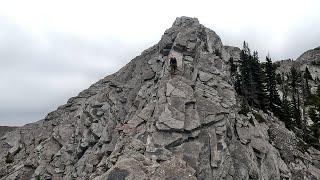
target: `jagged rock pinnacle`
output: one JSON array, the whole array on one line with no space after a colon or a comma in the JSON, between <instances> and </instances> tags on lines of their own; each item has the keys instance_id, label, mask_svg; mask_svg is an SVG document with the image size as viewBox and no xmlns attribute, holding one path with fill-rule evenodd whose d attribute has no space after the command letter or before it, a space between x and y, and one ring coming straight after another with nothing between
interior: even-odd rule
<instances>
[{"instance_id":1,"label":"jagged rock pinnacle","mask_svg":"<svg viewBox=\"0 0 320 180\"><path fill-rule=\"evenodd\" d=\"M192 18L184 16L180 17L177 17L173 24L173 26L182 27L189 27L193 25L200 25L198 19L196 18Z\"/></svg>"},{"instance_id":2,"label":"jagged rock pinnacle","mask_svg":"<svg viewBox=\"0 0 320 180\"><path fill-rule=\"evenodd\" d=\"M0 138L0 179L76 179L113 180L118 179L137 180L159 180L166 179L185 180L208 179L283 179L307 176L316 179L319 166L311 165L311 159L320 152L312 149L306 157L297 150L294 136L273 116L257 112L264 121L259 123L253 114L246 116L238 114L238 108L227 62L230 56L235 54L235 48L225 48L216 33L200 24L197 18L179 17L164 34L158 44L146 50L116 73L101 80L91 86L47 116L44 120L19 128ZM171 74L169 59L173 55L177 60L177 74ZM292 158L304 157L295 162ZM301 173L300 168L306 168Z\"/></svg>"}]
</instances>

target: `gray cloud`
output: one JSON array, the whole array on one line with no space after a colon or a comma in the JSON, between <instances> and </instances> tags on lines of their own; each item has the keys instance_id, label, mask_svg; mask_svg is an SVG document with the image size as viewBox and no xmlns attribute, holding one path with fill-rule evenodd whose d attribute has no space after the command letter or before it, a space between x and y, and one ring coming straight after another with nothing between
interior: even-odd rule
<instances>
[{"instance_id":1,"label":"gray cloud","mask_svg":"<svg viewBox=\"0 0 320 180\"><path fill-rule=\"evenodd\" d=\"M74 1L48 3L29 0L31 1L20 3L23 8L19 8L13 3L0 2L0 125L20 125L42 119L46 114L65 102L70 98L100 79L118 70L145 49L153 45L159 41L163 32L169 27L177 16L186 15L198 18L201 23L215 31L221 37L223 44L241 47L244 40L248 42L251 49L259 52L260 60L264 60L265 56L269 51L274 61L289 58L296 58L305 51L320 45L320 25L316 23L320 18L317 7L319 7L320 3L314 0L302 3L297 1L279 1L273 0L257 2L249 0L237 1L202 1L196 4L191 0L187 0L183 2L164 0L155 5L146 0L137 2L128 1L125 7L121 1L93 3L85 3ZM179 7L172 10L167 11L169 3L171 7ZM39 5L44 9L33 7ZM77 2L77 7L73 6Z\"/></svg>"},{"instance_id":2,"label":"gray cloud","mask_svg":"<svg viewBox=\"0 0 320 180\"><path fill-rule=\"evenodd\" d=\"M93 83L109 74L113 73L123 66L136 55L136 51L130 51L130 47L126 44L118 41L111 42L100 42L90 41L70 34L52 33L48 33L47 37L41 41L32 37L17 26L4 21L0 16L0 27L2 27L2 36L0 36L0 80L1 84L0 89L0 125L21 125L44 118L47 113L55 109L60 105L65 103L67 99L86 88Z\"/></svg>"}]
</instances>

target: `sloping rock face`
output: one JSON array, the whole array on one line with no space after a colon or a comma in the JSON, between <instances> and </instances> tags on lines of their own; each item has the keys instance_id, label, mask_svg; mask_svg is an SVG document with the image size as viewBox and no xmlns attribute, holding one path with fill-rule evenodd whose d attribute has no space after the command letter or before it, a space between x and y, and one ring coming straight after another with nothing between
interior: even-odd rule
<instances>
[{"instance_id":1,"label":"sloping rock face","mask_svg":"<svg viewBox=\"0 0 320 180\"><path fill-rule=\"evenodd\" d=\"M1 126L0 127L0 137L4 135L8 132L11 131L13 131L16 127Z\"/></svg>"},{"instance_id":2,"label":"sloping rock face","mask_svg":"<svg viewBox=\"0 0 320 180\"><path fill-rule=\"evenodd\" d=\"M215 32L201 25L196 18L181 17L176 19L172 27L166 31L158 44L148 49L129 63L118 72L99 81L51 113L43 120L17 129L3 136L0 141L0 179L83 179L106 180L156 180L237 179L317 179L320 175L320 152L312 148L303 154L299 149L299 145L293 133L289 131L275 118L259 112L247 116L239 115L235 92L230 81L228 62L230 55ZM175 56L178 63L176 74L171 75L168 56Z\"/></svg>"},{"instance_id":3,"label":"sloping rock face","mask_svg":"<svg viewBox=\"0 0 320 180\"><path fill-rule=\"evenodd\" d=\"M305 69L307 66L309 70L313 79L320 79L320 47L319 47L312 49L305 52L301 55L295 61L291 60L285 60L276 62L278 65L277 72L280 73L288 73L290 72L290 68L293 66L301 70L301 71L305 71Z\"/></svg>"},{"instance_id":4,"label":"sloping rock face","mask_svg":"<svg viewBox=\"0 0 320 180\"><path fill-rule=\"evenodd\" d=\"M240 63L239 60L240 62L240 57L241 49L237 47L231 46L224 46L225 49L227 53L230 57L228 58L232 57L235 63Z\"/></svg>"}]
</instances>

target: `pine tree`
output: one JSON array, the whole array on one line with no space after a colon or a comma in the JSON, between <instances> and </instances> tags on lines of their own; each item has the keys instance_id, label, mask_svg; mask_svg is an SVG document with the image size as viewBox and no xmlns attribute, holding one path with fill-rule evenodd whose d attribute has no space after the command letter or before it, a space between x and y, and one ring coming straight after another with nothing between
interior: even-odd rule
<instances>
[{"instance_id":1,"label":"pine tree","mask_svg":"<svg viewBox=\"0 0 320 180\"><path fill-rule=\"evenodd\" d=\"M281 75L282 74L276 74L276 79L277 83L281 85L283 82Z\"/></svg>"},{"instance_id":2,"label":"pine tree","mask_svg":"<svg viewBox=\"0 0 320 180\"><path fill-rule=\"evenodd\" d=\"M266 96L264 84L264 74L259 61L258 52L254 51L252 55L251 52L246 42L244 42L243 48L240 54L240 64L239 71L240 69L240 74L237 78L236 85L235 84L238 94L241 94L248 104L249 106L259 108L263 110L266 110Z\"/></svg>"},{"instance_id":3,"label":"pine tree","mask_svg":"<svg viewBox=\"0 0 320 180\"><path fill-rule=\"evenodd\" d=\"M320 86L318 85L317 87L316 94L319 98L320 96Z\"/></svg>"},{"instance_id":4,"label":"pine tree","mask_svg":"<svg viewBox=\"0 0 320 180\"><path fill-rule=\"evenodd\" d=\"M317 144L318 147L320 147L319 145L320 131L320 114L319 116L320 108L320 86L318 86L316 93L310 95L309 104L311 106L309 109L308 114L313 123L309 128L312 131L307 133L309 134L307 141L312 144Z\"/></svg>"},{"instance_id":5,"label":"pine tree","mask_svg":"<svg viewBox=\"0 0 320 180\"><path fill-rule=\"evenodd\" d=\"M293 122L292 121L292 107L290 101L286 100L288 99L283 99L281 107L281 111L282 111L280 118L285 124L289 129L292 129Z\"/></svg>"},{"instance_id":6,"label":"pine tree","mask_svg":"<svg viewBox=\"0 0 320 180\"><path fill-rule=\"evenodd\" d=\"M235 85L235 89L238 95L243 96L242 89L242 81L241 74L237 74L236 77Z\"/></svg>"},{"instance_id":7,"label":"pine tree","mask_svg":"<svg viewBox=\"0 0 320 180\"><path fill-rule=\"evenodd\" d=\"M299 89L300 87L300 77L301 79L300 73L294 66L292 68L291 66L289 78L290 80L289 84L291 88L292 96L293 112L293 116L295 120L296 126L297 124L300 128L301 127L301 123L300 103Z\"/></svg>"},{"instance_id":8,"label":"pine tree","mask_svg":"<svg viewBox=\"0 0 320 180\"><path fill-rule=\"evenodd\" d=\"M251 81L252 77L250 71L250 65L249 60L251 55L250 50L247 43L245 42L244 41L243 48L240 54L240 75L241 81L240 79L241 85L240 90L242 95L249 105L252 105L252 95L251 97L252 90Z\"/></svg>"},{"instance_id":9,"label":"pine tree","mask_svg":"<svg viewBox=\"0 0 320 180\"><path fill-rule=\"evenodd\" d=\"M309 70L307 66L305 68L305 72L304 77L309 80L313 80L313 79Z\"/></svg>"},{"instance_id":10,"label":"pine tree","mask_svg":"<svg viewBox=\"0 0 320 180\"><path fill-rule=\"evenodd\" d=\"M276 69L271 60L271 57L268 55L266 58L266 85L267 95L268 107L271 111L275 113L275 115L280 116L281 112L281 102L276 85L277 85L276 76L275 69L276 71Z\"/></svg>"},{"instance_id":11,"label":"pine tree","mask_svg":"<svg viewBox=\"0 0 320 180\"><path fill-rule=\"evenodd\" d=\"M310 72L307 66L306 65L304 75L306 87L306 91L304 92L306 92L305 96L308 98L310 96L311 92L309 85L309 81L308 83L309 80L313 80Z\"/></svg>"},{"instance_id":12,"label":"pine tree","mask_svg":"<svg viewBox=\"0 0 320 180\"><path fill-rule=\"evenodd\" d=\"M256 51L254 51L253 56L252 68L252 72L254 79L255 84L258 103L259 108L263 110L266 110L266 94L265 90L264 81L265 78L259 61L258 52Z\"/></svg>"},{"instance_id":13,"label":"pine tree","mask_svg":"<svg viewBox=\"0 0 320 180\"><path fill-rule=\"evenodd\" d=\"M320 122L320 118L317 113L316 108L312 107L311 107L308 112L310 119L315 123L316 123Z\"/></svg>"},{"instance_id":14,"label":"pine tree","mask_svg":"<svg viewBox=\"0 0 320 180\"><path fill-rule=\"evenodd\" d=\"M316 109L316 110L320 112L320 85L318 85L316 92L317 93L313 96L312 100L313 98L313 104L311 105L314 105Z\"/></svg>"},{"instance_id":15,"label":"pine tree","mask_svg":"<svg viewBox=\"0 0 320 180\"><path fill-rule=\"evenodd\" d=\"M234 63L233 57L230 57L229 61L230 67L231 76L235 75L237 71L237 67Z\"/></svg>"}]
</instances>

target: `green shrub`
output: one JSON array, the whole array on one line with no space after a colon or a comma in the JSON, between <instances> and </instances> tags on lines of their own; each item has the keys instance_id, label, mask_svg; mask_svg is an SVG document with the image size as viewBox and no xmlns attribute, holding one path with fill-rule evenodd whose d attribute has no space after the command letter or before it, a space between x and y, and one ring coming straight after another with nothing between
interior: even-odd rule
<instances>
[{"instance_id":1,"label":"green shrub","mask_svg":"<svg viewBox=\"0 0 320 180\"><path fill-rule=\"evenodd\" d=\"M310 128L313 133L314 136L319 139L320 137L320 122L316 122L318 123L314 123L313 126L312 124Z\"/></svg>"},{"instance_id":2,"label":"green shrub","mask_svg":"<svg viewBox=\"0 0 320 180\"><path fill-rule=\"evenodd\" d=\"M221 57L221 52L217 49L215 49L214 53L216 54L214 55Z\"/></svg>"},{"instance_id":3,"label":"green shrub","mask_svg":"<svg viewBox=\"0 0 320 180\"><path fill-rule=\"evenodd\" d=\"M315 60L310 63L315 66L320 66L320 61L317 61Z\"/></svg>"},{"instance_id":4,"label":"green shrub","mask_svg":"<svg viewBox=\"0 0 320 180\"><path fill-rule=\"evenodd\" d=\"M13 163L13 157L9 151L8 153L5 157L5 161L7 164L12 163Z\"/></svg>"},{"instance_id":5,"label":"green shrub","mask_svg":"<svg viewBox=\"0 0 320 180\"><path fill-rule=\"evenodd\" d=\"M251 124L254 126L254 122L252 117L251 116L249 120L248 120L250 123Z\"/></svg>"},{"instance_id":6,"label":"green shrub","mask_svg":"<svg viewBox=\"0 0 320 180\"><path fill-rule=\"evenodd\" d=\"M247 115L248 112L250 112L250 108L246 100L244 99L243 98L240 111L238 113L240 114Z\"/></svg>"},{"instance_id":7,"label":"green shrub","mask_svg":"<svg viewBox=\"0 0 320 180\"><path fill-rule=\"evenodd\" d=\"M298 140L298 141L297 145L299 150L302 152L306 152L311 146L303 141L302 140Z\"/></svg>"},{"instance_id":8,"label":"green shrub","mask_svg":"<svg viewBox=\"0 0 320 180\"><path fill-rule=\"evenodd\" d=\"M265 120L259 113L253 112L253 114L256 120L260 123L267 122Z\"/></svg>"}]
</instances>

